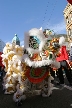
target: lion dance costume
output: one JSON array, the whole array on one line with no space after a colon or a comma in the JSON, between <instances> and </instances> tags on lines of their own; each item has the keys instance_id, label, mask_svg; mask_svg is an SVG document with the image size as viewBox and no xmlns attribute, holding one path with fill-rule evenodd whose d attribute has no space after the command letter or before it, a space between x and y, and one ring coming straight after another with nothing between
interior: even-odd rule
<instances>
[{"instance_id":1,"label":"lion dance costume","mask_svg":"<svg viewBox=\"0 0 72 108\"><path fill-rule=\"evenodd\" d=\"M37 94L42 94L43 97L46 97L51 95L52 93L52 89L51 89L53 86L51 82L52 79L53 81L53 77L50 75L49 68L50 66L54 66L54 67L58 68L60 67L60 63L55 60L56 54L57 54L60 47L59 43L59 39L56 38L50 39L50 37L49 35L46 39L45 35L47 34L43 33L42 29L40 29L34 28L29 31L25 33L24 40L24 48L20 46L16 45L13 46L13 45L9 43L8 42L4 48L2 56L3 63L5 67L6 74L3 80L3 89L5 90L5 94L9 94L14 93L13 98L13 99L18 105L21 101L26 99L28 93L32 91L33 94L33 91L31 87L31 84L35 85L39 83L40 91L36 90L36 87L34 91L36 95Z\"/></svg>"}]
</instances>

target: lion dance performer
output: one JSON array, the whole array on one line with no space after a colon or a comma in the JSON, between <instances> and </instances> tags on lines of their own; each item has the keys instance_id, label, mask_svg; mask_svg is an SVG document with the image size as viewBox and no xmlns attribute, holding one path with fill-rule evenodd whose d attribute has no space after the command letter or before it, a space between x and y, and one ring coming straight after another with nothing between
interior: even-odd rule
<instances>
[{"instance_id":1,"label":"lion dance performer","mask_svg":"<svg viewBox=\"0 0 72 108\"><path fill-rule=\"evenodd\" d=\"M65 41L65 38L63 36L61 40L60 41L60 42L62 45L60 49L60 51L58 57L56 58L58 62L59 60L60 64L60 68L58 70L59 78L60 82L57 84L61 84L64 85L64 80L63 73L62 69L64 69L66 74L66 76L68 80L70 85L72 86L72 83L71 72L68 70L69 66L68 62L69 60L68 54L66 50L66 46L64 45Z\"/></svg>"}]
</instances>

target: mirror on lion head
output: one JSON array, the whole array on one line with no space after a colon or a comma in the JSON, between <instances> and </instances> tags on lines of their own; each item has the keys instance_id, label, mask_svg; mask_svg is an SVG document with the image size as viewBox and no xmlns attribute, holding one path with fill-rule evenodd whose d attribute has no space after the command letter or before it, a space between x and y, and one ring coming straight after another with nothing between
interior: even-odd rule
<instances>
[{"instance_id":1,"label":"mirror on lion head","mask_svg":"<svg viewBox=\"0 0 72 108\"><path fill-rule=\"evenodd\" d=\"M29 41L29 47L35 49L39 49L40 40L35 36L30 36Z\"/></svg>"}]
</instances>

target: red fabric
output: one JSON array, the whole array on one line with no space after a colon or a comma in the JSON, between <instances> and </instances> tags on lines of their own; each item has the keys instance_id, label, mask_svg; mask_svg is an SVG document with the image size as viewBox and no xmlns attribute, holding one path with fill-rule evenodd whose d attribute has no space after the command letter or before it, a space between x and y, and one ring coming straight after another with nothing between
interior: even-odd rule
<instances>
[{"instance_id":1,"label":"red fabric","mask_svg":"<svg viewBox=\"0 0 72 108\"><path fill-rule=\"evenodd\" d=\"M5 66L1 63L3 62L0 62L0 66L4 67Z\"/></svg>"},{"instance_id":2,"label":"red fabric","mask_svg":"<svg viewBox=\"0 0 72 108\"><path fill-rule=\"evenodd\" d=\"M45 74L40 78L35 78L30 76L30 68L28 68L26 72L26 75L30 82L35 83L36 84L41 82L48 76L49 72L45 72Z\"/></svg>"},{"instance_id":3,"label":"red fabric","mask_svg":"<svg viewBox=\"0 0 72 108\"><path fill-rule=\"evenodd\" d=\"M72 0L67 0L71 5L72 5Z\"/></svg>"},{"instance_id":4,"label":"red fabric","mask_svg":"<svg viewBox=\"0 0 72 108\"><path fill-rule=\"evenodd\" d=\"M0 52L0 55L4 53Z\"/></svg>"},{"instance_id":5,"label":"red fabric","mask_svg":"<svg viewBox=\"0 0 72 108\"><path fill-rule=\"evenodd\" d=\"M4 65L2 63L2 59L1 55L4 53L0 52L0 66L4 67Z\"/></svg>"},{"instance_id":6,"label":"red fabric","mask_svg":"<svg viewBox=\"0 0 72 108\"><path fill-rule=\"evenodd\" d=\"M58 61L68 60L69 59L68 54L66 50L66 46L62 46L60 50L60 56L56 58L57 61L60 62Z\"/></svg>"}]
</instances>

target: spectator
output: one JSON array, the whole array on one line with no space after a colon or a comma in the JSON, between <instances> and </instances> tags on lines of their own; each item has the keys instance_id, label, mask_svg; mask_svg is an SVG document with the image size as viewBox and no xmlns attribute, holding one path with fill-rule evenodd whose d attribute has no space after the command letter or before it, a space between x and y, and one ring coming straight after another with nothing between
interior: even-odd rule
<instances>
[{"instance_id":1,"label":"spectator","mask_svg":"<svg viewBox=\"0 0 72 108\"><path fill-rule=\"evenodd\" d=\"M3 78L3 67L1 67L0 70L0 79L2 82Z\"/></svg>"},{"instance_id":2,"label":"spectator","mask_svg":"<svg viewBox=\"0 0 72 108\"><path fill-rule=\"evenodd\" d=\"M72 61L72 47L71 45L70 52L70 61Z\"/></svg>"},{"instance_id":3,"label":"spectator","mask_svg":"<svg viewBox=\"0 0 72 108\"><path fill-rule=\"evenodd\" d=\"M66 46L63 45L60 50L60 53L58 57L57 56L57 61L61 62L60 63L60 68L58 69L59 79L60 82L57 84L62 84L63 86L64 82L64 78L62 69L66 70L65 71L65 73L70 85L72 86L72 83L71 72L69 72L68 67L68 61L69 57L68 59L68 54L66 50Z\"/></svg>"}]
</instances>

